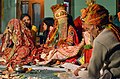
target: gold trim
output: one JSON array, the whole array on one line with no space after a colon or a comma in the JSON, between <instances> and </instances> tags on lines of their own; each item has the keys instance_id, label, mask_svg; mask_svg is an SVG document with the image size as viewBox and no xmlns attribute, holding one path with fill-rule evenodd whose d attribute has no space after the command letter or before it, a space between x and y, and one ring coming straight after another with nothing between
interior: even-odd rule
<instances>
[{"instance_id":1,"label":"gold trim","mask_svg":"<svg viewBox=\"0 0 120 79\"><path fill-rule=\"evenodd\" d=\"M55 18L59 18L62 17L67 16L67 12L65 10L61 10L55 13Z\"/></svg>"}]
</instances>

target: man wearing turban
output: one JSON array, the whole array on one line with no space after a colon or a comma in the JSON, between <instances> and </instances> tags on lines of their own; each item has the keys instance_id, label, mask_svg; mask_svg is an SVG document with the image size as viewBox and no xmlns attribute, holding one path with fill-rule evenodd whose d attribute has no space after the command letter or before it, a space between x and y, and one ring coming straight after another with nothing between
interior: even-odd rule
<instances>
[{"instance_id":1,"label":"man wearing turban","mask_svg":"<svg viewBox=\"0 0 120 79\"><path fill-rule=\"evenodd\" d=\"M81 17L83 21L83 25L82 26L86 28L86 29L94 38L93 47L92 56L90 60L90 62L87 69L89 70L87 71L79 71L78 73L81 78L79 79L107 79L120 78L120 60L120 32L120 28L116 27L114 24L109 21L109 13L107 9L102 6L98 4L93 4L93 5L86 7L84 13L85 11L85 14L83 13L82 17ZM100 70L103 69L103 74L100 74Z\"/></svg>"}]
</instances>

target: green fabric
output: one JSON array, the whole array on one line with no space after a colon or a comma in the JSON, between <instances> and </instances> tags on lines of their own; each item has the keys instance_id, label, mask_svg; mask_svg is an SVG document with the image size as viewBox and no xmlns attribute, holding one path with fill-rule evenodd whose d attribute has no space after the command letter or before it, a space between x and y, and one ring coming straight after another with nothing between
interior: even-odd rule
<instances>
[{"instance_id":1,"label":"green fabric","mask_svg":"<svg viewBox=\"0 0 120 79\"><path fill-rule=\"evenodd\" d=\"M92 47L92 45L88 44L89 45L84 45L84 49L91 49Z\"/></svg>"}]
</instances>

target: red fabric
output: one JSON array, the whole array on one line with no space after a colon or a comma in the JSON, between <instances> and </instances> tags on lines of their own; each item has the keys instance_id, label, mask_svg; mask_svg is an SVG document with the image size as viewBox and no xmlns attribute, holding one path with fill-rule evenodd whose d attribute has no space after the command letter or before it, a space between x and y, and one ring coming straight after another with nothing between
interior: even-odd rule
<instances>
[{"instance_id":1,"label":"red fabric","mask_svg":"<svg viewBox=\"0 0 120 79\"><path fill-rule=\"evenodd\" d=\"M74 23L77 29L81 31L82 31L82 21L80 20L80 16L78 16L74 21Z\"/></svg>"},{"instance_id":2,"label":"red fabric","mask_svg":"<svg viewBox=\"0 0 120 79\"><path fill-rule=\"evenodd\" d=\"M30 30L19 20L17 19L11 19L8 23L7 27L4 32L4 34L2 38L2 44L1 49L5 49L1 51L0 49L1 54L2 52L2 57L8 62L4 64L10 65L13 69L16 65L22 64L20 65L27 64L32 61L32 58L34 58L29 56L32 56L31 53L35 47L33 40L33 37ZM12 40L11 38L12 36Z\"/></svg>"},{"instance_id":3,"label":"red fabric","mask_svg":"<svg viewBox=\"0 0 120 79\"><path fill-rule=\"evenodd\" d=\"M82 37L82 22L80 18L80 16L78 16L74 21L75 28L76 28L79 40L79 43L81 41Z\"/></svg>"},{"instance_id":4,"label":"red fabric","mask_svg":"<svg viewBox=\"0 0 120 79\"><path fill-rule=\"evenodd\" d=\"M77 34L75 30L74 31L75 34L74 37L73 36L75 45L78 45L79 43L78 35Z\"/></svg>"},{"instance_id":5,"label":"red fabric","mask_svg":"<svg viewBox=\"0 0 120 79\"><path fill-rule=\"evenodd\" d=\"M92 49L85 49L84 51L85 63L89 63L92 53Z\"/></svg>"},{"instance_id":6,"label":"red fabric","mask_svg":"<svg viewBox=\"0 0 120 79\"><path fill-rule=\"evenodd\" d=\"M68 59L67 58L65 62L77 64L77 60L78 56L73 57Z\"/></svg>"},{"instance_id":7,"label":"red fabric","mask_svg":"<svg viewBox=\"0 0 120 79\"><path fill-rule=\"evenodd\" d=\"M22 63L24 59L25 61L27 57L30 53L30 49L26 46L21 46L20 49L19 47L17 51L16 49L16 52L14 56L12 56L12 57L8 62L8 64L11 64L13 68L17 65L15 64L22 64L20 65L24 64ZM25 62L27 62L26 60Z\"/></svg>"}]
</instances>

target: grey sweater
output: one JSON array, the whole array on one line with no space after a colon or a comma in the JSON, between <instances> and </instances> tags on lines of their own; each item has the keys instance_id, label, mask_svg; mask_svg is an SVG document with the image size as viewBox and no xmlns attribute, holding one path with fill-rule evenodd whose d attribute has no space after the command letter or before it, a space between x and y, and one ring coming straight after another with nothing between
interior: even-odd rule
<instances>
[{"instance_id":1,"label":"grey sweater","mask_svg":"<svg viewBox=\"0 0 120 79\"><path fill-rule=\"evenodd\" d=\"M118 45L120 46L120 43L116 38L116 37L113 32L107 29L104 29L95 39L93 43L93 50L92 55L89 66L88 65L88 69L89 77L91 77L91 79L98 79L100 77L100 73L99 73L101 69L102 68L105 61L105 56L106 58L107 53L109 53L111 49L117 45ZM115 51L110 57L110 64L109 62L108 67L114 76L119 77L120 77L120 47L119 48L118 46L118 50Z\"/></svg>"}]
</instances>

